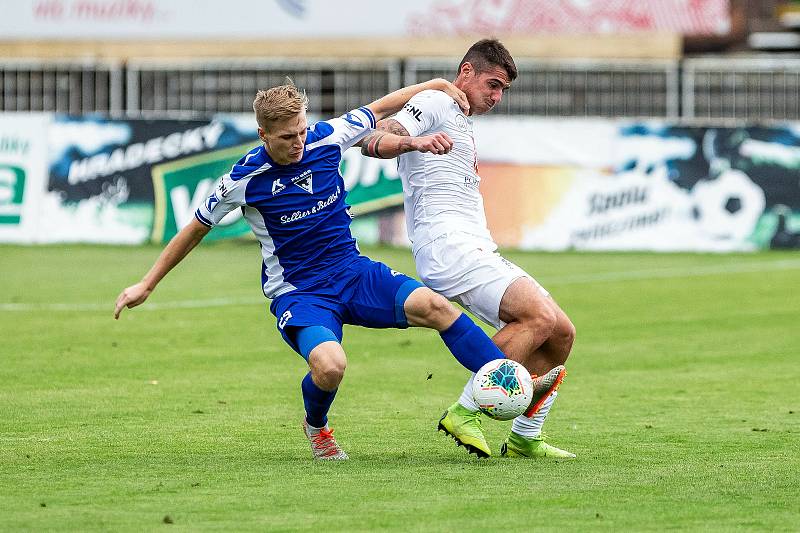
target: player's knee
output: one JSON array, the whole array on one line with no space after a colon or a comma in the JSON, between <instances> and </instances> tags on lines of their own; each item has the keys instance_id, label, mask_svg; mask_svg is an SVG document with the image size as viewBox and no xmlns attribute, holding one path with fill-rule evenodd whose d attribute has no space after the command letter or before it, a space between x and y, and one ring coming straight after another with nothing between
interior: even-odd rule
<instances>
[{"instance_id":1,"label":"player's knee","mask_svg":"<svg viewBox=\"0 0 800 533\"><path fill-rule=\"evenodd\" d=\"M346 361L330 360L326 360L317 365L312 371L312 377L314 381L321 388L325 390L332 390L339 386L344 376L346 365Z\"/></svg>"},{"instance_id":2,"label":"player's knee","mask_svg":"<svg viewBox=\"0 0 800 533\"><path fill-rule=\"evenodd\" d=\"M410 309L407 309L407 316L409 324L413 325L433 328L441 331L449 326L460 314L456 308L444 297L427 288L422 288L415 291L413 304Z\"/></svg>"},{"instance_id":3,"label":"player's knee","mask_svg":"<svg viewBox=\"0 0 800 533\"><path fill-rule=\"evenodd\" d=\"M555 332L558 319L557 311L549 305L539 305L534 307L530 307L520 320L525 326L543 334L547 338L551 337Z\"/></svg>"},{"instance_id":4,"label":"player's knee","mask_svg":"<svg viewBox=\"0 0 800 533\"><path fill-rule=\"evenodd\" d=\"M556 341L562 348L565 353L566 357L571 350L575 340L576 334L576 329L573 323L566 317L558 323L553 335Z\"/></svg>"},{"instance_id":5,"label":"player's knee","mask_svg":"<svg viewBox=\"0 0 800 533\"><path fill-rule=\"evenodd\" d=\"M451 303L443 296L430 291L430 298L429 302L430 310L430 314L436 318L448 319L457 312Z\"/></svg>"},{"instance_id":6,"label":"player's knee","mask_svg":"<svg viewBox=\"0 0 800 533\"><path fill-rule=\"evenodd\" d=\"M313 380L318 386L324 390L334 390L339 384L342 381L346 367L346 358L340 346L332 343L328 343L319 346L312 351L308 360Z\"/></svg>"}]
</instances>

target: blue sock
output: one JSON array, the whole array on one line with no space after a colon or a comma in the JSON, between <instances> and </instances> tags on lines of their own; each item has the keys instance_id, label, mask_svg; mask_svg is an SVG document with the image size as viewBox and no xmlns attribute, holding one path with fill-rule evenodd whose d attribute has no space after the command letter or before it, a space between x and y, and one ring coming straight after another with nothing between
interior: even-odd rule
<instances>
[{"instance_id":1,"label":"blue sock","mask_svg":"<svg viewBox=\"0 0 800 533\"><path fill-rule=\"evenodd\" d=\"M496 359L504 359L505 356L486 334L463 312L456 321L446 330L441 332L440 335L448 348L461 365L473 372L479 370L484 364Z\"/></svg>"},{"instance_id":2,"label":"blue sock","mask_svg":"<svg viewBox=\"0 0 800 533\"><path fill-rule=\"evenodd\" d=\"M306 413L306 420L309 425L316 428L323 428L327 423L327 414L336 394L336 390L328 392L321 389L314 383L310 372L303 378L301 386Z\"/></svg>"}]
</instances>

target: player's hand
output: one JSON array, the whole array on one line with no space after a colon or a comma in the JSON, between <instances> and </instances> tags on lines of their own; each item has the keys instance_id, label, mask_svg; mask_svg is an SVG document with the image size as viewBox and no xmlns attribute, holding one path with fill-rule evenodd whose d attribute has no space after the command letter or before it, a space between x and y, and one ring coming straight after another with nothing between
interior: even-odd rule
<instances>
[{"instance_id":1,"label":"player's hand","mask_svg":"<svg viewBox=\"0 0 800 533\"><path fill-rule=\"evenodd\" d=\"M469 115L470 106L466 95L463 91L447 80L441 79L438 82L442 83L442 91L444 92L454 99L464 113Z\"/></svg>"},{"instance_id":2,"label":"player's hand","mask_svg":"<svg viewBox=\"0 0 800 533\"><path fill-rule=\"evenodd\" d=\"M146 287L146 286L142 281L123 290L121 294L117 298L115 307L114 318L118 319L121 313L124 308L131 308L139 305L144 302L152 291Z\"/></svg>"},{"instance_id":3,"label":"player's hand","mask_svg":"<svg viewBox=\"0 0 800 533\"><path fill-rule=\"evenodd\" d=\"M447 134L443 132L436 132L434 134L413 138L412 145L416 151L423 152L423 153L428 152L439 155L447 154L452 148L453 142Z\"/></svg>"}]
</instances>

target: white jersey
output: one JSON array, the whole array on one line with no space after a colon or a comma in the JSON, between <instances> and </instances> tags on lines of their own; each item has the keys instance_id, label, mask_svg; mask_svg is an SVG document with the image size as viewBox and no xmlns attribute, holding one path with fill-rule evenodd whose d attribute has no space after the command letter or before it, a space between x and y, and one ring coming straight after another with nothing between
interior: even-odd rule
<instances>
[{"instance_id":1,"label":"white jersey","mask_svg":"<svg viewBox=\"0 0 800 533\"><path fill-rule=\"evenodd\" d=\"M427 89L414 96L394 118L413 136L444 132L454 141L453 149L445 155L415 152L405 153L399 157L398 169L403 183L404 193L404 204L408 234L412 242L414 253L441 235L458 232L465 233L486 241L495 249L486 222L483 200L479 190L480 178L477 171L477 155L474 141L472 120L463 114L456 102L444 92Z\"/></svg>"}]
</instances>

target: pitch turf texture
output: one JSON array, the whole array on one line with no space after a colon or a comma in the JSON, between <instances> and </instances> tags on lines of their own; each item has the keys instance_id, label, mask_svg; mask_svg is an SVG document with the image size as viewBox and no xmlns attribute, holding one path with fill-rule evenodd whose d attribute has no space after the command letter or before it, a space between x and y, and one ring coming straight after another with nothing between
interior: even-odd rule
<instances>
[{"instance_id":1,"label":"pitch turf texture","mask_svg":"<svg viewBox=\"0 0 800 533\"><path fill-rule=\"evenodd\" d=\"M552 443L578 453L577 461L475 459L434 428L442 410L456 398L466 376L432 330L345 330L349 367L330 417L337 437L352 459L338 464L313 462L299 425L303 414L299 384L306 366L280 339L259 290L258 249L252 242L201 246L163 282L146 306L126 311L117 323L111 317L118 290L140 278L160 251L152 247L0 247L2 290L0 317L0 530L140 531L171 527L187 530L485 531L686 530L798 530L800 483L800 253L711 255L675 254L507 254L547 286L576 323L578 335L561 394L545 427ZM414 272L408 250L369 249L365 252L401 270ZM486 420L485 426L495 453L511 424Z\"/></svg>"}]
</instances>

